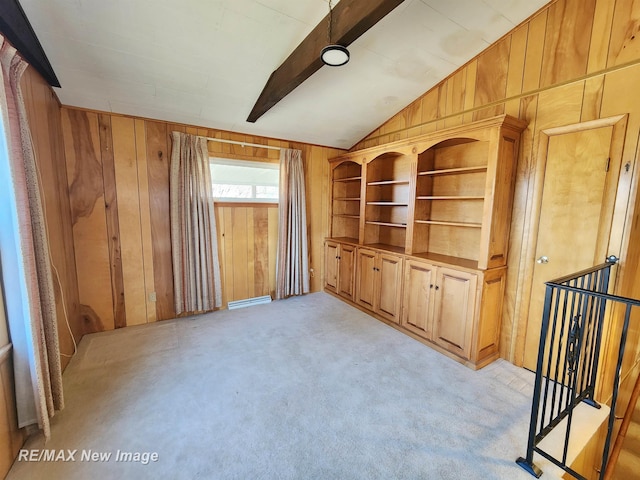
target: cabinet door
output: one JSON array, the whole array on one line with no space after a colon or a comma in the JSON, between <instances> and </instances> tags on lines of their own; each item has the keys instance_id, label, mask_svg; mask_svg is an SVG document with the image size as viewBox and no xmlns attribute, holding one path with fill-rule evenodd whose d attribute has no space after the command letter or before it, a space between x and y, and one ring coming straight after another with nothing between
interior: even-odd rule
<instances>
[{"instance_id":1,"label":"cabinet door","mask_svg":"<svg viewBox=\"0 0 640 480\"><path fill-rule=\"evenodd\" d=\"M436 343L451 352L466 359L470 358L474 319L477 278L475 274L453 270L448 268L439 268L436 277L434 313L434 327L433 338Z\"/></svg>"},{"instance_id":2,"label":"cabinet door","mask_svg":"<svg viewBox=\"0 0 640 480\"><path fill-rule=\"evenodd\" d=\"M379 314L388 319L397 323L400 321L400 314L402 287L402 274L403 258L398 256L382 253L380 253L376 272L378 275L378 290L376 310Z\"/></svg>"},{"instance_id":3,"label":"cabinet door","mask_svg":"<svg viewBox=\"0 0 640 480\"><path fill-rule=\"evenodd\" d=\"M430 264L413 260L407 260L405 265L404 284L404 296L402 312L402 325L406 328L421 336L430 340L432 339L433 297L435 284L436 268Z\"/></svg>"},{"instance_id":4,"label":"cabinet door","mask_svg":"<svg viewBox=\"0 0 640 480\"><path fill-rule=\"evenodd\" d=\"M337 292L338 284L338 270L339 244L332 242L325 242L325 288L334 292Z\"/></svg>"},{"instance_id":5,"label":"cabinet door","mask_svg":"<svg viewBox=\"0 0 640 480\"><path fill-rule=\"evenodd\" d=\"M357 249L356 258L357 259L356 274L357 278L356 283L356 302L361 305L371 310L375 310L375 290L376 264L377 255L375 251L364 249Z\"/></svg>"},{"instance_id":6,"label":"cabinet door","mask_svg":"<svg viewBox=\"0 0 640 480\"><path fill-rule=\"evenodd\" d=\"M340 245L339 255L338 276L338 285L337 290L338 294L353 301L354 293L355 253L355 247L351 245L344 245Z\"/></svg>"}]
</instances>

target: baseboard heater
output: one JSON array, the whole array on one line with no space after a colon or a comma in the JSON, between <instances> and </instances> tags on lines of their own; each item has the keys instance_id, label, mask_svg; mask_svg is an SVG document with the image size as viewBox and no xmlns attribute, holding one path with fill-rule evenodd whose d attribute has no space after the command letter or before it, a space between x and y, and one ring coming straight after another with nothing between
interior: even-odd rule
<instances>
[{"instance_id":1,"label":"baseboard heater","mask_svg":"<svg viewBox=\"0 0 640 480\"><path fill-rule=\"evenodd\" d=\"M270 295L265 295L267 296L254 297L246 299L233 301L228 302L228 308L229 310L247 307L260 304L270 303L272 300Z\"/></svg>"}]
</instances>

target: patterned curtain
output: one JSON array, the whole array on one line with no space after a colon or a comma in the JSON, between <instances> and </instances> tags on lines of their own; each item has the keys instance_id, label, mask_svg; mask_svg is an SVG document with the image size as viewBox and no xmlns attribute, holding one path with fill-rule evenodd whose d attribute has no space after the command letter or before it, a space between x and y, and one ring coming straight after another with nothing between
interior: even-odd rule
<instances>
[{"instance_id":1,"label":"patterned curtain","mask_svg":"<svg viewBox=\"0 0 640 480\"><path fill-rule=\"evenodd\" d=\"M283 149L280 156L279 228L278 244L276 266L276 298L280 299L295 295L301 295L309 292L308 243L307 235L306 202L303 161L301 150Z\"/></svg>"},{"instance_id":2,"label":"patterned curtain","mask_svg":"<svg viewBox=\"0 0 640 480\"><path fill-rule=\"evenodd\" d=\"M47 439L50 435L49 419L55 411L63 408L62 378L57 327L56 308L46 226L38 180L38 174L24 102L20 87L20 80L27 65L18 55L14 48L0 35L0 61L1 65L0 94L0 107L8 164L3 165L10 173L3 183L9 191L3 192L3 233L0 237L3 282L6 289L11 288L11 295L7 292L6 305L13 352L19 427L38 424Z\"/></svg>"},{"instance_id":3,"label":"patterned curtain","mask_svg":"<svg viewBox=\"0 0 640 480\"><path fill-rule=\"evenodd\" d=\"M173 142L170 173L170 213L175 302L176 314L210 311L222 305L222 300L216 228L207 142L206 138L176 132L172 132Z\"/></svg>"}]
</instances>

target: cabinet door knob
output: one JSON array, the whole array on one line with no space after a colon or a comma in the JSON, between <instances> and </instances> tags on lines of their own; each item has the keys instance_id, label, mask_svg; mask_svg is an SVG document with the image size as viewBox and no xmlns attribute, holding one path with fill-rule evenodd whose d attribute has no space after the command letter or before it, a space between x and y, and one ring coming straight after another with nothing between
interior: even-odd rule
<instances>
[{"instance_id":1,"label":"cabinet door knob","mask_svg":"<svg viewBox=\"0 0 640 480\"><path fill-rule=\"evenodd\" d=\"M546 256L540 256L536 261L536 263L541 264L546 264L549 262L549 258Z\"/></svg>"},{"instance_id":2,"label":"cabinet door knob","mask_svg":"<svg viewBox=\"0 0 640 480\"><path fill-rule=\"evenodd\" d=\"M439 290L439 286L436 285L435 288L437 290Z\"/></svg>"},{"instance_id":3,"label":"cabinet door knob","mask_svg":"<svg viewBox=\"0 0 640 480\"><path fill-rule=\"evenodd\" d=\"M430 289L433 289L434 285L432 284L430 284Z\"/></svg>"}]
</instances>

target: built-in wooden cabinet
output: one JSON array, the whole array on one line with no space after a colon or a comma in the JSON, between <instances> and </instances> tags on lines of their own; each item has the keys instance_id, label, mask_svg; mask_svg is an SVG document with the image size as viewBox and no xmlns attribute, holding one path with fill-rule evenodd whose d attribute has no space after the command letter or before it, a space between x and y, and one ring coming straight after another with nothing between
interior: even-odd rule
<instances>
[{"instance_id":1,"label":"built-in wooden cabinet","mask_svg":"<svg viewBox=\"0 0 640 480\"><path fill-rule=\"evenodd\" d=\"M330 160L332 181L329 241L356 246L355 303L462 361L476 368L497 356L503 290L519 136L527 124L506 115L496 117L346 154Z\"/></svg>"},{"instance_id":2,"label":"built-in wooden cabinet","mask_svg":"<svg viewBox=\"0 0 640 480\"><path fill-rule=\"evenodd\" d=\"M408 259L405 264L404 283L404 289L401 325L405 328L422 337L428 340L433 340L433 309L436 280L436 271L437 267L428 263L412 259Z\"/></svg>"},{"instance_id":3,"label":"built-in wooden cabinet","mask_svg":"<svg viewBox=\"0 0 640 480\"><path fill-rule=\"evenodd\" d=\"M399 319L401 304L403 257L383 251L378 251L366 248L358 248L356 255L356 303L395 323L399 323Z\"/></svg>"},{"instance_id":4,"label":"built-in wooden cabinet","mask_svg":"<svg viewBox=\"0 0 640 480\"><path fill-rule=\"evenodd\" d=\"M350 300L354 300L355 260L356 247L352 245L339 243L328 240L325 244L325 289L329 290Z\"/></svg>"},{"instance_id":5,"label":"built-in wooden cabinet","mask_svg":"<svg viewBox=\"0 0 640 480\"><path fill-rule=\"evenodd\" d=\"M437 270L435 286L433 324L433 341L441 347L465 359L470 360L476 306L477 274L467 272L439 266Z\"/></svg>"},{"instance_id":6,"label":"built-in wooden cabinet","mask_svg":"<svg viewBox=\"0 0 640 480\"><path fill-rule=\"evenodd\" d=\"M405 269L405 292L403 305L402 324L406 329L437 345L440 349L452 354L468 365L478 368L498 358L501 314L506 276L506 267L483 271L457 268L441 265L435 265L421 261L412 260L407 262Z\"/></svg>"}]
</instances>

